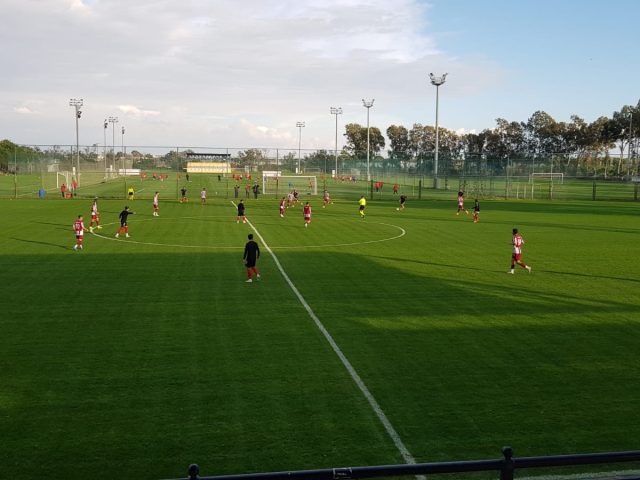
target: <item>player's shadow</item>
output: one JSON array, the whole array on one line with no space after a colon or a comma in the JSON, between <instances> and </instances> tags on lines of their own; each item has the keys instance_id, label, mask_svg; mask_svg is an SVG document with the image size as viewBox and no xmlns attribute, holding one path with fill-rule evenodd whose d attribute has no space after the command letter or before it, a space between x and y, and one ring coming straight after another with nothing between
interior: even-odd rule
<instances>
[{"instance_id":1,"label":"player's shadow","mask_svg":"<svg viewBox=\"0 0 640 480\"><path fill-rule=\"evenodd\" d=\"M49 246L60 248L68 251L68 247L62 245L49 242L38 241L34 240L30 240L13 237L9 237L13 240L20 242Z\"/></svg>"},{"instance_id":2,"label":"player's shadow","mask_svg":"<svg viewBox=\"0 0 640 480\"><path fill-rule=\"evenodd\" d=\"M385 260L390 260L396 262L417 263L426 265L430 265L449 268L459 270L464 270L479 271L497 273L503 273L505 270L490 270L482 268L465 265L461 265L441 263L431 261L417 260L413 260L380 256L371 256L371 258L377 258ZM566 275L583 277L587 278L602 279L620 281L640 283L640 279L636 279L632 278L589 274L582 273L541 269L536 269L536 273L547 273L559 275Z\"/></svg>"},{"instance_id":3,"label":"player's shadow","mask_svg":"<svg viewBox=\"0 0 640 480\"><path fill-rule=\"evenodd\" d=\"M32 223L35 223L45 225L62 226L66 226L66 224L62 223L56 223L48 222L36 221Z\"/></svg>"},{"instance_id":4,"label":"player's shadow","mask_svg":"<svg viewBox=\"0 0 640 480\"><path fill-rule=\"evenodd\" d=\"M67 226L66 224L55 223L45 222L33 222L35 223L39 223L39 224L55 226L55 230L71 231L71 225Z\"/></svg>"},{"instance_id":5,"label":"player's shadow","mask_svg":"<svg viewBox=\"0 0 640 480\"><path fill-rule=\"evenodd\" d=\"M640 279L637 279L625 277L607 276L599 275L587 274L576 272L568 272L549 270L538 270L541 272L554 274L559 275L564 275L581 277L602 279L619 281L640 283Z\"/></svg>"},{"instance_id":6,"label":"player's shadow","mask_svg":"<svg viewBox=\"0 0 640 480\"><path fill-rule=\"evenodd\" d=\"M370 256L370 258L376 258L384 260L390 260L394 262L399 262L411 264L419 264L450 268L458 270L469 270L487 272L498 273L502 273L505 271L504 269L500 270L497 269L493 270L488 270L483 268L466 265L461 265L441 263L430 261L409 259L388 257L380 256Z\"/></svg>"}]
</instances>

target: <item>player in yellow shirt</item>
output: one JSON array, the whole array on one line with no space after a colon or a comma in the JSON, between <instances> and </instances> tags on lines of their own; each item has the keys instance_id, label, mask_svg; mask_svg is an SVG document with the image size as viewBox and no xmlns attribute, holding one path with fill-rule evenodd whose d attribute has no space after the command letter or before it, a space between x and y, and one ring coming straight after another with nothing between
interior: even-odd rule
<instances>
[{"instance_id":1,"label":"player in yellow shirt","mask_svg":"<svg viewBox=\"0 0 640 480\"><path fill-rule=\"evenodd\" d=\"M361 219L364 219L365 218L365 214L366 200L364 195L362 195L358 202L359 204L359 212Z\"/></svg>"}]
</instances>

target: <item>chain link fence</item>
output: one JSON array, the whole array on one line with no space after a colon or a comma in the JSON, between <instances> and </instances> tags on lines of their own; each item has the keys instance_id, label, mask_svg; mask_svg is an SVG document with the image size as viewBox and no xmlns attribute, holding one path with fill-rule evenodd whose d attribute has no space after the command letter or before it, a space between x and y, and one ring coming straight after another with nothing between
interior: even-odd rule
<instances>
[{"instance_id":1,"label":"chain link fence","mask_svg":"<svg viewBox=\"0 0 640 480\"><path fill-rule=\"evenodd\" d=\"M533 157L501 158L476 155L440 155L438 159L438 189L433 188L436 182L434 154L408 158L373 156L367 161L366 155L350 155L343 151L296 149L126 146L115 149L98 145L84 146L77 151L74 146L25 145L17 147L0 160L0 198L47 198L78 197L126 198L128 188L135 188L138 198L151 198L157 190L166 198L179 198L183 187L195 198L204 187L210 196L231 197L249 195L247 187L261 181L261 171L277 171L284 175L317 175L318 191L329 190L334 197L352 197L362 194L383 198L404 193L413 198L450 198L454 191L463 190L468 197L534 200L607 200L638 201L639 159L610 155L595 157L579 157L572 155L550 155ZM209 156L218 162L222 157L229 167L224 173L186 173L187 162L206 160ZM284 186L273 195L282 195L286 190Z\"/></svg>"}]
</instances>

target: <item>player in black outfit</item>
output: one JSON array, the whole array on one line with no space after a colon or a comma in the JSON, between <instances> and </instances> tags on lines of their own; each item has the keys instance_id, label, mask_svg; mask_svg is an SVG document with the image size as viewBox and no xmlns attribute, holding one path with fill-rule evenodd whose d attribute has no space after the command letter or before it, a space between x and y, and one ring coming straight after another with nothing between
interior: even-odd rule
<instances>
[{"instance_id":1,"label":"player in black outfit","mask_svg":"<svg viewBox=\"0 0 640 480\"><path fill-rule=\"evenodd\" d=\"M130 211L128 206L125 206L123 211L119 215L121 225L118 229L117 233L115 235L116 239L123 231L128 239L129 236L128 221L128 215L136 213Z\"/></svg>"},{"instance_id":2,"label":"player in black outfit","mask_svg":"<svg viewBox=\"0 0 640 480\"><path fill-rule=\"evenodd\" d=\"M237 224L242 218L243 223L247 223L245 213L245 206L242 200L241 199L237 206Z\"/></svg>"},{"instance_id":3,"label":"player in black outfit","mask_svg":"<svg viewBox=\"0 0 640 480\"><path fill-rule=\"evenodd\" d=\"M246 266L248 278L247 283L252 283L252 273L255 273L258 280L261 278L259 273L256 267L256 263L260 256L260 252L258 244L253 240L253 234L248 234L248 241L245 246L243 258L243 262Z\"/></svg>"},{"instance_id":4,"label":"player in black outfit","mask_svg":"<svg viewBox=\"0 0 640 480\"><path fill-rule=\"evenodd\" d=\"M473 212L473 222L478 224L479 220L480 207L478 199L475 199L475 202Z\"/></svg>"}]
</instances>

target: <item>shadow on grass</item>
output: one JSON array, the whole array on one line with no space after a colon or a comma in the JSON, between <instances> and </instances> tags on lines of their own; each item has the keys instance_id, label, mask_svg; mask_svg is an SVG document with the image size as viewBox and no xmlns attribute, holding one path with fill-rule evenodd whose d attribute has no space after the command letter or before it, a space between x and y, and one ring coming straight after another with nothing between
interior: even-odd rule
<instances>
[{"instance_id":1,"label":"shadow on grass","mask_svg":"<svg viewBox=\"0 0 640 480\"><path fill-rule=\"evenodd\" d=\"M16 241L21 242L40 245L51 246L59 248L66 250L71 250L71 248L62 245L49 242L38 241L34 240L30 240L22 239L14 237L10 237L11 239Z\"/></svg>"},{"instance_id":2,"label":"shadow on grass","mask_svg":"<svg viewBox=\"0 0 640 480\"><path fill-rule=\"evenodd\" d=\"M441 263L421 260L412 260L400 258L377 256L369 256L372 258L377 258L397 262L416 263L454 269L459 270L476 271L496 273L505 273L508 269L508 262L505 262L505 269L501 270L490 270L466 265ZM636 279L627 277L619 277L573 272L536 269L534 273L547 273L559 275L565 275L581 277L592 279L601 279L619 281L640 283L640 279ZM519 266L517 270L522 270Z\"/></svg>"}]
</instances>

